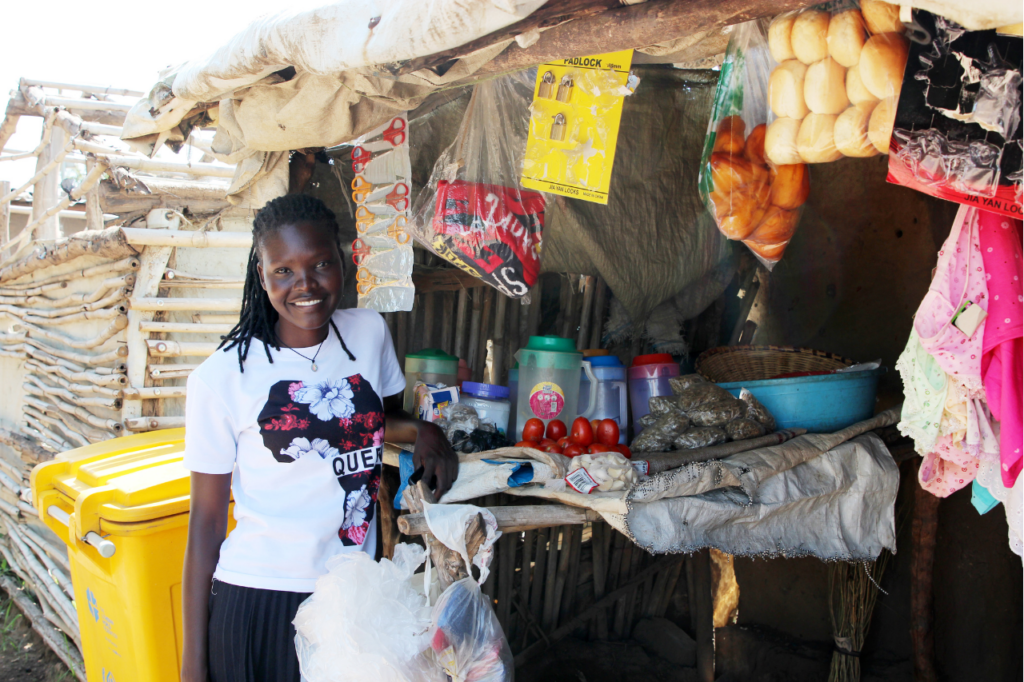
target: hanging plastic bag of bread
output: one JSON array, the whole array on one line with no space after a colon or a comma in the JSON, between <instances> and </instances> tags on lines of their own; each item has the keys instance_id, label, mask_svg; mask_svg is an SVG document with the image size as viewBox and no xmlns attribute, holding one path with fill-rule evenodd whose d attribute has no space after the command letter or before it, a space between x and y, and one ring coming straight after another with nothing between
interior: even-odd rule
<instances>
[{"instance_id":1,"label":"hanging plastic bag of bread","mask_svg":"<svg viewBox=\"0 0 1024 682\"><path fill-rule=\"evenodd\" d=\"M798 160L781 164L773 162L765 156L765 143L769 120L768 93L769 77L776 64L770 53L767 39L761 22L752 21L735 26L730 39L717 88L703 154L699 181L701 196L723 235L732 240L742 240L769 270L779 261L797 226L801 207L810 192L807 166Z\"/></svg>"},{"instance_id":2,"label":"hanging plastic bag of bread","mask_svg":"<svg viewBox=\"0 0 1024 682\"><path fill-rule=\"evenodd\" d=\"M877 0L861 0L857 2L837 2L779 15L770 24L768 38L771 54L778 64L771 73L768 95L772 114L765 140L765 153L770 162L781 164L833 162L844 157L868 157L887 153L909 49L898 6Z\"/></svg>"},{"instance_id":3,"label":"hanging plastic bag of bread","mask_svg":"<svg viewBox=\"0 0 1024 682\"><path fill-rule=\"evenodd\" d=\"M415 239L433 252L513 298L525 297L539 276L541 243L546 201L543 193L523 188L519 183L529 127L530 106L535 82L523 71L479 83L475 86L456 139L437 159L428 182L414 200L412 223L408 230Z\"/></svg>"}]
</instances>

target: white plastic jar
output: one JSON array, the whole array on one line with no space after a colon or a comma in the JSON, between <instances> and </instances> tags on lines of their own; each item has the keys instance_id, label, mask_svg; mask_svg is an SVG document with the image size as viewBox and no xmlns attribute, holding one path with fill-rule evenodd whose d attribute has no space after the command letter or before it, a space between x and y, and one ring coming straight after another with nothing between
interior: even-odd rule
<instances>
[{"instance_id":1,"label":"white plastic jar","mask_svg":"<svg viewBox=\"0 0 1024 682\"><path fill-rule=\"evenodd\" d=\"M507 435L508 422L511 409L511 404L509 399L510 391L508 387L483 383L463 381L461 391L460 402L474 408L481 422L492 424L502 435Z\"/></svg>"}]
</instances>

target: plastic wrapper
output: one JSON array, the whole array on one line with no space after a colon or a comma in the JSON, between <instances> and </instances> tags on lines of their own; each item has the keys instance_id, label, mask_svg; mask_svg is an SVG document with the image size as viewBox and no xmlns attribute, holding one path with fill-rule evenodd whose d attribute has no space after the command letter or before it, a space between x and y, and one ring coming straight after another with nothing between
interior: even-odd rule
<instances>
[{"instance_id":1,"label":"plastic wrapper","mask_svg":"<svg viewBox=\"0 0 1024 682\"><path fill-rule=\"evenodd\" d=\"M630 446L631 450L650 452L663 451L668 449L675 437L684 432L690 427L690 421L687 416L679 413L674 413L661 416L649 427L643 430L634 440Z\"/></svg>"},{"instance_id":2,"label":"plastic wrapper","mask_svg":"<svg viewBox=\"0 0 1024 682\"><path fill-rule=\"evenodd\" d=\"M528 131L533 85L526 72L519 72L476 84L455 142L438 157L428 183L417 197L410 231L414 238L433 252L513 298L525 297L540 272L540 252L546 200L542 193L521 188L519 181Z\"/></svg>"},{"instance_id":3,"label":"plastic wrapper","mask_svg":"<svg viewBox=\"0 0 1024 682\"><path fill-rule=\"evenodd\" d=\"M654 396L649 399L649 406L650 414L659 417L668 414L676 413L680 411L679 405L674 396Z\"/></svg>"},{"instance_id":4,"label":"plastic wrapper","mask_svg":"<svg viewBox=\"0 0 1024 682\"><path fill-rule=\"evenodd\" d=\"M659 418L659 415L648 413L642 417L638 420L638 424L644 429L649 427L656 423Z\"/></svg>"},{"instance_id":5,"label":"plastic wrapper","mask_svg":"<svg viewBox=\"0 0 1024 682\"><path fill-rule=\"evenodd\" d=\"M705 383L695 383L688 388L682 390L675 396L678 407L686 414L706 403L734 399L729 392L715 384L707 382Z\"/></svg>"},{"instance_id":6,"label":"plastic wrapper","mask_svg":"<svg viewBox=\"0 0 1024 682\"><path fill-rule=\"evenodd\" d=\"M706 379L699 374L689 374L670 378L669 382L673 395L677 396L688 389L698 384L704 384L708 383Z\"/></svg>"},{"instance_id":7,"label":"plastic wrapper","mask_svg":"<svg viewBox=\"0 0 1024 682\"><path fill-rule=\"evenodd\" d=\"M732 420L741 418L746 414L747 406L743 401L730 396L729 398L705 403L686 412L694 426L723 426Z\"/></svg>"},{"instance_id":8,"label":"plastic wrapper","mask_svg":"<svg viewBox=\"0 0 1024 682\"><path fill-rule=\"evenodd\" d=\"M777 63L769 50L769 41L758 21L751 21L736 26L730 38L717 89L702 158L699 185L701 195L722 234L730 240L742 240L769 270L780 259L799 222L800 208L809 194L808 170L802 159L792 154L785 157L766 154L771 144L774 149L780 128L774 130L770 125L769 92L770 75Z\"/></svg>"},{"instance_id":9,"label":"plastic wrapper","mask_svg":"<svg viewBox=\"0 0 1024 682\"><path fill-rule=\"evenodd\" d=\"M573 458L566 480L577 491L586 493L595 492L613 492L627 489L639 480L639 476L629 460L619 453L608 453L584 455ZM582 470L582 474L573 474L578 470Z\"/></svg>"},{"instance_id":10,"label":"plastic wrapper","mask_svg":"<svg viewBox=\"0 0 1024 682\"><path fill-rule=\"evenodd\" d=\"M726 423L723 428L729 439L735 441L740 440L744 440L765 435L766 431L765 427L755 420L744 417Z\"/></svg>"},{"instance_id":11,"label":"plastic wrapper","mask_svg":"<svg viewBox=\"0 0 1024 682\"><path fill-rule=\"evenodd\" d=\"M431 650L438 665L452 682L511 682L514 678L514 666L511 652L488 597L484 596L475 580L468 578L454 583L445 590L434 607L432 622L428 635ZM379 679L374 676L354 679Z\"/></svg>"},{"instance_id":12,"label":"plastic wrapper","mask_svg":"<svg viewBox=\"0 0 1024 682\"><path fill-rule=\"evenodd\" d=\"M904 33L898 6L876 0L863 0L859 3L840 2L783 14L775 18L769 27L768 40L771 53L778 63L771 74L767 93L772 115L766 135L765 156L773 163L826 163L845 157L868 157L887 153L910 44Z\"/></svg>"},{"instance_id":13,"label":"plastic wrapper","mask_svg":"<svg viewBox=\"0 0 1024 682\"><path fill-rule=\"evenodd\" d=\"M724 429L720 427L694 427L673 439L673 444L676 449L691 449L711 446L726 442L728 437Z\"/></svg>"},{"instance_id":14,"label":"plastic wrapper","mask_svg":"<svg viewBox=\"0 0 1024 682\"><path fill-rule=\"evenodd\" d=\"M411 170L407 118L403 113L354 142L351 155L354 178L351 184L358 236L352 243L353 261L356 266L358 306L385 312L407 311L412 309L415 291L411 278L413 267L413 253L411 239L406 230L410 205Z\"/></svg>"},{"instance_id":15,"label":"plastic wrapper","mask_svg":"<svg viewBox=\"0 0 1024 682\"><path fill-rule=\"evenodd\" d=\"M303 679L307 682L335 682L340 679L383 680L394 682L443 682L444 676L430 657L422 653L429 647L431 640L427 633L431 623L431 610L423 593L416 588L423 580L413 574L425 557L422 547L409 544L398 544L393 560L383 559L378 563L363 551L338 555L328 560L326 573L318 579L313 594L300 605L294 620L296 631L295 644ZM357 619L343 614L361 614ZM339 678L339 671L344 671L344 678Z\"/></svg>"},{"instance_id":16,"label":"plastic wrapper","mask_svg":"<svg viewBox=\"0 0 1024 682\"><path fill-rule=\"evenodd\" d=\"M996 31L969 31L947 19L921 10L914 12L915 25L931 39L925 43L912 42L900 100L896 108L887 180L943 199L976 206L1018 219L1022 211L1021 189L1023 139L1021 121L1022 87L1021 63L1024 51L1020 37L999 35Z\"/></svg>"},{"instance_id":17,"label":"plastic wrapper","mask_svg":"<svg viewBox=\"0 0 1024 682\"><path fill-rule=\"evenodd\" d=\"M459 430L467 436L482 425L474 407L460 402L450 404L440 410L444 421L443 425L439 424L443 429L448 440L454 444L454 434Z\"/></svg>"},{"instance_id":18,"label":"plastic wrapper","mask_svg":"<svg viewBox=\"0 0 1024 682\"><path fill-rule=\"evenodd\" d=\"M750 391L745 388L741 388L739 399L747 404L746 418L751 419L761 424L765 428L767 433L773 433L777 428L776 421L772 414L757 399Z\"/></svg>"}]
</instances>

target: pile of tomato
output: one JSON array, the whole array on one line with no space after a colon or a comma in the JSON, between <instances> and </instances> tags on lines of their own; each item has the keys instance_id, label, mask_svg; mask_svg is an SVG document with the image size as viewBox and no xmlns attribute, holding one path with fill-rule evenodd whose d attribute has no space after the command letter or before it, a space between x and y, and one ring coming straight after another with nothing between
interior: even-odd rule
<instances>
[{"instance_id":1,"label":"pile of tomato","mask_svg":"<svg viewBox=\"0 0 1024 682\"><path fill-rule=\"evenodd\" d=\"M517 443L515 447L526 447L563 455L570 458L585 454L593 454L607 452L617 452L631 459L631 451L627 446L619 444L620 431L617 423L613 419L593 420L589 421L583 417L578 417L573 422L570 434L565 423L558 419L551 420L548 424L546 430L543 421L537 418L530 418L523 427L523 440Z\"/></svg>"}]
</instances>

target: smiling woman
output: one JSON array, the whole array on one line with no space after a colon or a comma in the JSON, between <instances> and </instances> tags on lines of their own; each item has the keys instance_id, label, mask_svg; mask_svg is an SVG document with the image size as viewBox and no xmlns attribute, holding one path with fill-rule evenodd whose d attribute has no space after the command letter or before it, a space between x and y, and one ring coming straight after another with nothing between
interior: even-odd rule
<instances>
[{"instance_id":1,"label":"smiling woman","mask_svg":"<svg viewBox=\"0 0 1024 682\"><path fill-rule=\"evenodd\" d=\"M184 465L192 471L191 512L183 582L184 642L182 680L206 682L299 681L292 619L333 556L348 552L377 553L378 498L384 440L415 443L414 459L442 495L457 475L457 458L437 426L410 418L398 409L405 384L388 329L379 313L365 309L338 310L345 275L334 214L318 199L292 194L271 201L256 215L240 318L219 349L189 376ZM228 500L233 492L236 527L226 540ZM248 354L254 339L265 352Z\"/></svg>"}]
</instances>

